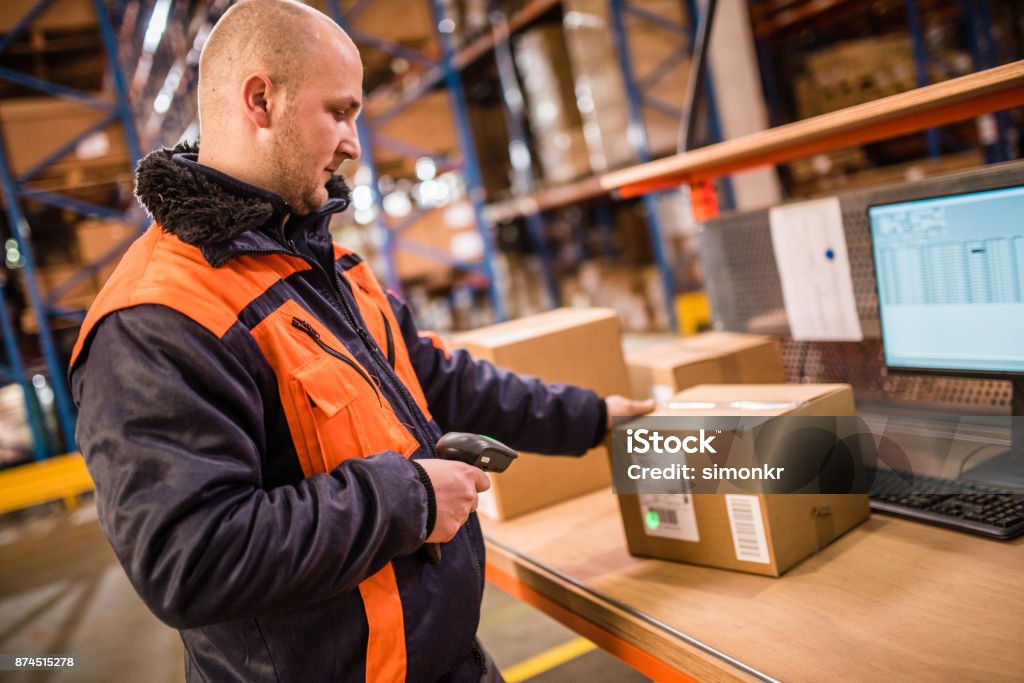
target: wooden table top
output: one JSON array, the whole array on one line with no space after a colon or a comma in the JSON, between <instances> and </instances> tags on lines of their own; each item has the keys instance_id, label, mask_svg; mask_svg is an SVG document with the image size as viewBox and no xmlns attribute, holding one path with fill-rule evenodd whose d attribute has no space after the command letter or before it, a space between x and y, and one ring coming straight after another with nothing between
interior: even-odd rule
<instances>
[{"instance_id":1,"label":"wooden table top","mask_svg":"<svg viewBox=\"0 0 1024 683\"><path fill-rule=\"evenodd\" d=\"M488 544L488 564L619 638L701 681L778 679L788 681L862 680L911 681L1024 681L1024 538L1000 542L884 516L876 515L777 579L671 562L635 558L628 554L615 496L606 489L508 522L482 520Z\"/></svg>"}]
</instances>

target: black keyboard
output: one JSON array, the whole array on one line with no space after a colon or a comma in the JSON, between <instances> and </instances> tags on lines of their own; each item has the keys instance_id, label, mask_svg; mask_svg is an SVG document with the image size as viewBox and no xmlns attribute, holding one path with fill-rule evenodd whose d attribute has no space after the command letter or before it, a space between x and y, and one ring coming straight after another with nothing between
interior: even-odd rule
<instances>
[{"instance_id":1,"label":"black keyboard","mask_svg":"<svg viewBox=\"0 0 1024 683\"><path fill-rule=\"evenodd\" d=\"M1003 540L1008 540L1024 534L1024 496L1007 490L960 480L949 480L919 475L910 475L889 470L875 470L871 490L871 510Z\"/></svg>"}]
</instances>

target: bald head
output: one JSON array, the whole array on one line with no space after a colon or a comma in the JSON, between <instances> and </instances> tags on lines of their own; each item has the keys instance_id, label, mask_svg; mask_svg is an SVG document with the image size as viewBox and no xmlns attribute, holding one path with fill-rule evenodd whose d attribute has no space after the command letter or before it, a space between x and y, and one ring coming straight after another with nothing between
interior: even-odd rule
<instances>
[{"instance_id":1,"label":"bald head","mask_svg":"<svg viewBox=\"0 0 1024 683\"><path fill-rule=\"evenodd\" d=\"M325 185L345 160L358 158L360 151L356 119L361 107L363 70L357 48L341 28L320 12L292 0L244 0L227 11L210 34L200 59L199 106L201 144L198 161L243 181L278 193L300 215L317 209L328 199Z\"/></svg>"},{"instance_id":2,"label":"bald head","mask_svg":"<svg viewBox=\"0 0 1024 683\"><path fill-rule=\"evenodd\" d=\"M199 64L199 110L201 128L216 124L217 119L228 114L229 104L246 77L254 71L263 72L277 86L287 90L300 84L320 43L331 38L352 45L351 41L341 28L325 15L315 9L293 0L243 0L227 10L211 32L204 46Z\"/></svg>"}]
</instances>

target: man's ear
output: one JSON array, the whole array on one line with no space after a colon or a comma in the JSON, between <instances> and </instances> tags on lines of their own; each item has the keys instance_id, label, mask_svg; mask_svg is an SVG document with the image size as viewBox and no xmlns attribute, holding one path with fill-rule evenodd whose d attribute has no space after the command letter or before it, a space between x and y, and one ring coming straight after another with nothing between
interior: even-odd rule
<instances>
[{"instance_id":1,"label":"man's ear","mask_svg":"<svg viewBox=\"0 0 1024 683\"><path fill-rule=\"evenodd\" d=\"M245 115L257 128L268 128L270 124L270 108L269 101L274 87L267 74L255 73L246 77L241 86Z\"/></svg>"}]
</instances>

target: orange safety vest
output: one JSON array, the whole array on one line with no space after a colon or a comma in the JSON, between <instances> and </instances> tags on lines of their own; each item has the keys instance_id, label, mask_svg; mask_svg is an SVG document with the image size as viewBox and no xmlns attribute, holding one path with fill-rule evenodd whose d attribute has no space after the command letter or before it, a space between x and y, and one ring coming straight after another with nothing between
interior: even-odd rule
<instances>
[{"instance_id":1,"label":"orange safety vest","mask_svg":"<svg viewBox=\"0 0 1024 683\"><path fill-rule=\"evenodd\" d=\"M288 300L252 328L250 333L276 375L280 398L304 475L332 472L343 460L393 450L407 457L421 446L412 427L401 423L384 394L372 369L364 367L320 321L298 301ZM71 358L72 368L81 359L95 327L107 314L130 307L149 304L166 306L190 318L220 339L237 322L240 312L279 281L312 266L300 257L281 254L239 256L216 268L210 265L197 247L185 243L155 225L132 245L88 312ZM366 667L367 681L404 681L406 677L405 636L402 605L392 563L358 585L369 626ZM389 350L394 370L428 420L430 414L391 305L368 265L361 261L344 272L369 332L380 347ZM334 244L335 260L353 253Z\"/></svg>"}]
</instances>

